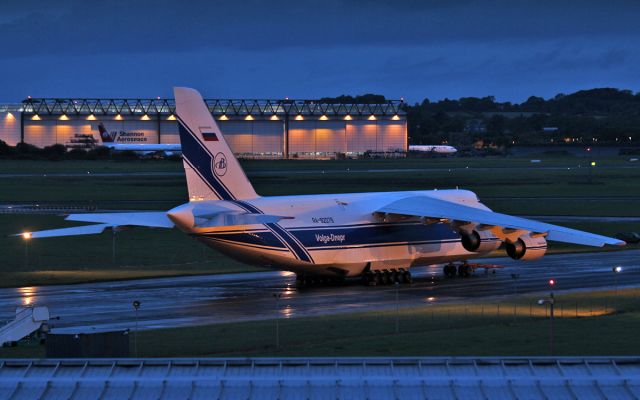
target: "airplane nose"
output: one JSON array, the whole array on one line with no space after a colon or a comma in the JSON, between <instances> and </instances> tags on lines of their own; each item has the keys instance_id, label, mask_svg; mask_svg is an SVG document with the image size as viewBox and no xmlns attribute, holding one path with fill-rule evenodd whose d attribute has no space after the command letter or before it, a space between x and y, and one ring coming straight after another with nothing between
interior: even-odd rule
<instances>
[{"instance_id":1,"label":"airplane nose","mask_svg":"<svg viewBox=\"0 0 640 400\"><path fill-rule=\"evenodd\" d=\"M194 218L192 208L189 204L183 204L172 209L167 212L168 218L178 227L183 230L191 230L194 226Z\"/></svg>"}]
</instances>

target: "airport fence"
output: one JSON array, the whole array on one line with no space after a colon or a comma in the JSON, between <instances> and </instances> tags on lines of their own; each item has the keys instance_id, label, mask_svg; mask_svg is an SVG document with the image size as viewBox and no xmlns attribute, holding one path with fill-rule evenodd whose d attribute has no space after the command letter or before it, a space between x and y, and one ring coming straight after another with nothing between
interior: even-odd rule
<instances>
[{"instance_id":1,"label":"airport fence","mask_svg":"<svg viewBox=\"0 0 640 400\"><path fill-rule=\"evenodd\" d=\"M141 356L181 356L204 355L261 356L277 355L304 356L334 356L343 355L364 356L387 355L464 355L477 354L549 355L550 304L538 304L540 297L526 297L464 303L440 303L436 300L425 300L425 306L395 309L393 305L383 311L353 312L313 317L296 317L284 298L274 300L273 315L265 315L266 320L215 325L189 329L187 338L181 332L179 352L158 352L158 342L144 345ZM558 354L630 354L635 351L623 337L634 331L634 321L640 322L640 317L635 313L640 303L640 289L626 289L617 291L555 295L554 323L557 334ZM486 343L484 346L468 345L468 342ZM163 338L162 343L172 342Z\"/></svg>"}]
</instances>

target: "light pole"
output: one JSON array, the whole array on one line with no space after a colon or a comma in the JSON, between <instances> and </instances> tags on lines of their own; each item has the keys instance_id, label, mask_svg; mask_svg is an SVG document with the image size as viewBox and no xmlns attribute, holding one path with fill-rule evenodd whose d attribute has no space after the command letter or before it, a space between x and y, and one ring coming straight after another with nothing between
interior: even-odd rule
<instances>
[{"instance_id":1,"label":"light pole","mask_svg":"<svg viewBox=\"0 0 640 400\"><path fill-rule=\"evenodd\" d=\"M514 283L514 294L516 298L518 295L518 289L517 280L519 279L520 275L519 273L513 273L512 272L511 277Z\"/></svg>"},{"instance_id":2,"label":"light pole","mask_svg":"<svg viewBox=\"0 0 640 400\"><path fill-rule=\"evenodd\" d=\"M24 238L25 246L25 268L28 268L28 244L32 236L31 232L23 232L22 235L23 240Z\"/></svg>"},{"instance_id":3,"label":"light pole","mask_svg":"<svg viewBox=\"0 0 640 400\"><path fill-rule=\"evenodd\" d=\"M538 302L539 305L549 304L550 312L550 355L553 356L554 354L554 310L555 300L553 291L553 287L556 282L554 279L550 279L549 284L551 288L550 296L548 298L540 299Z\"/></svg>"},{"instance_id":4,"label":"light pole","mask_svg":"<svg viewBox=\"0 0 640 400\"><path fill-rule=\"evenodd\" d=\"M280 319L279 312L279 301L283 294L279 293L272 294L276 300L276 316L275 320L276 324L276 350L279 350L280 348L279 326L279 317Z\"/></svg>"},{"instance_id":5,"label":"light pole","mask_svg":"<svg viewBox=\"0 0 640 400\"><path fill-rule=\"evenodd\" d=\"M115 229L116 228L112 229L112 264L115 265L116 265L116 231Z\"/></svg>"},{"instance_id":6,"label":"light pole","mask_svg":"<svg viewBox=\"0 0 640 400\"><path fill-rule=\"evenodd\" d=\"M395 326L395 335L399 334L399 282L395 282L394 287L395 285L395 293L396 307Z\"/></svg>"},{"instance_id":7,"label":"light pole","mask_svg":"<svg viewBox=\"0 0 640 400\"><path fill-rule=\"evenodd\" d=\"M618 274L619 274L623 271L623 267L618 265L619 266L614 266L612 269L612 271L614 275L614 290L615 296L617 299L618 291Z\"/></svg>"},{"instance_id":8,"label":"light pole","mask_svg":"<svg viewBox=\"0 0 640 400\"><path fill-rule=\"evenodd\" d=\"M136 358L138 356L137 347L137 341L138 321L138 311L141 305L141 302L137 300L134 300L132 304L134 308L135 312L135 321L134 342L134 354Z\"/></svg>"}]
</instances>

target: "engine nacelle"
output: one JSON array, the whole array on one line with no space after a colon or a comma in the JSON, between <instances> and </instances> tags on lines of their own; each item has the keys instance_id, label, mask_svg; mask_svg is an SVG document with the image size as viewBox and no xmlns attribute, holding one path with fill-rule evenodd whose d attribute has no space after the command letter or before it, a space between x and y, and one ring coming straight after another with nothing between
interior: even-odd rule
<instances>
[{"instance_id":1,"label":"engine nacelle","mask_svg":"<svg viewBox=\"0 0 640 400\"><path fill-rule=\"evenodd\" d=\"M519 237L515 242L505 242L505 248L506 252L512 259L525 261L538 259L545 255L547 248L547 242L545 238L541 236L539 237L533 237L529 235Z\"/></svg>"},{"instance_id":2,"label":"engine nacelle","mask_svg":"<svg viewBox=\"0 0 640 400\"><path fill-rule=\"evenodd\" d=\"M462 245L463 245L464 249L470 252L487 253L497 249L502 242L489 231L474 231L464 231L460 232Z\"/></svg>"}]
</instances>

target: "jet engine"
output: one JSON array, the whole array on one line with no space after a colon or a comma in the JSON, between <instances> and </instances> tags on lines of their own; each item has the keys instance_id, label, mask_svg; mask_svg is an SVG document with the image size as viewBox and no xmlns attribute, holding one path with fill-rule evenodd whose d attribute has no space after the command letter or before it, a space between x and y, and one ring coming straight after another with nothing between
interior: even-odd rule
<instances>
[{"instance_id":1,"label":"jet engine","mask_svg":"<svg viewBox=\"0 0 640 400\"><path fill-rule=\"evenodd\" d=\"M507 254L513 259L526 261L541 258L546 253L547 247L547 241L543 236L534 237L530 235L520 236L515 242L505 242L505 249Z\"/></svg>"},{"instance_id":2,"label":"jet engine","mask_svg":"<svg viewBox=\"0 0 640 400\"><path fill-rule=\"evenodd\" d=\"M485 253L495 250L499 247L501 243L499 239L495 238L490 231L481 231L479 232L474 230L472 231L464 231L460 232L462 245L463 245L464 249L470 252Z\"/></svg>"}]
</instances>

